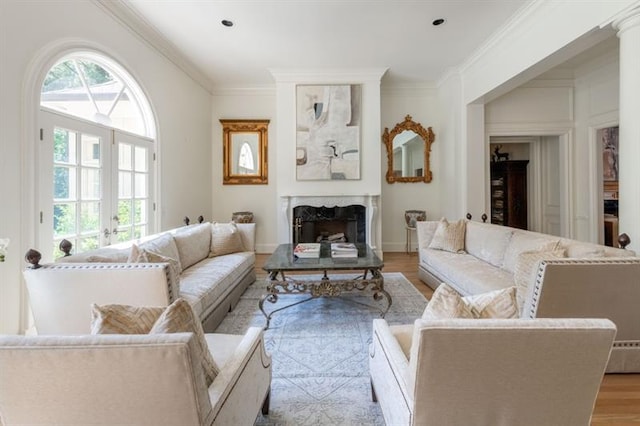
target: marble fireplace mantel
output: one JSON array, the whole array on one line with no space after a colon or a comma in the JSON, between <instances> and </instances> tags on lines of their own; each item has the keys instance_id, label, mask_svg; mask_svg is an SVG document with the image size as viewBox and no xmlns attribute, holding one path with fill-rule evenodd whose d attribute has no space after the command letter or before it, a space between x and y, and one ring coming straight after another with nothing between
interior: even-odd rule
<instances>
[{"instance_id":1,"label":"marble fireplace mantel","mask_svg":"<svg viewBox=\"0 0 640 426\"><path fill-rule=\"evenodd\" d=\"M380 224L379 205L380 195L372 195L366 194L362 195L285 195L280 197L280 214L284 227L279 228L285 230L279 238L281 242L293 242L293 209L298 206L327 207L345 207L351 205L361 205L365 207L366 211L366 239L371 248L379 254L381 250L380 248L379 234Z\"/></svg>"}]
</instances>

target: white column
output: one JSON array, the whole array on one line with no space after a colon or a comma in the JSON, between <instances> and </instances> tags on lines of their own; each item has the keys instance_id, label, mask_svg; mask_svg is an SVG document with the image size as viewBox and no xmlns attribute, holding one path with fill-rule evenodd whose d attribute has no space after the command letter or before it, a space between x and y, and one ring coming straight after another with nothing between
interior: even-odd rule
<instances>
[{"instance_id":1,"label":"white column","mask_svg":"<svg viewBox=\"0 0 640 426\"><path fill-rule=\"evenodd\" d=\"M625 16L614 21L613 25L618 31L618 36L620 40L620 94L619 117L619 228L621 233L626 233L631 239L631 244L627 247L636 251L640 250L640 103L640 8L635 8Z\"/></svg>"}]
</instances>

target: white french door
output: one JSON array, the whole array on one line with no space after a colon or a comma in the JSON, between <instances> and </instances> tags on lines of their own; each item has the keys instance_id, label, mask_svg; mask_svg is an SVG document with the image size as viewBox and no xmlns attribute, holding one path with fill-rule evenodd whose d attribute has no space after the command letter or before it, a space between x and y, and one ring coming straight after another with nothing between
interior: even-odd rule
<instances>
[{"instance_id":1,"label":"white french door","mask_svg":"<svg viewBox=\"0 0 640 426\"><path fill-rule=\"evenodd\" d=\"M39 212L38 239L44 261L50 261L62 255L57 245L64 239L71 241L76 253L140 237L153 232L153 178L152 167L154 144L151 139L117 130L42 108L40 115L41 130L39 148L38 190Z\"/></svg>"}]
</instances>

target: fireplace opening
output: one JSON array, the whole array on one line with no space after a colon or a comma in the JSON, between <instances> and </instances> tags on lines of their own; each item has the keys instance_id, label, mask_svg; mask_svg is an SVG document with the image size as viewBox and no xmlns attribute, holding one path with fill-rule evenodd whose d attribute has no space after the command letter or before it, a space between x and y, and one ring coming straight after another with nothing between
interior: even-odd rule
<instances>
[{"instance_id":1,"label":"fireplace opening","mask_svg":"<svg viewBox=\"0 0 640 426\"><path fill-rule=\"evenodd\" d=\"M360 205L351 205L343 207L326 207L298 206L293 208L293 243L330 242L343 242L366 243L366 234L365 207Z\"/></svg>"}]
</instances>

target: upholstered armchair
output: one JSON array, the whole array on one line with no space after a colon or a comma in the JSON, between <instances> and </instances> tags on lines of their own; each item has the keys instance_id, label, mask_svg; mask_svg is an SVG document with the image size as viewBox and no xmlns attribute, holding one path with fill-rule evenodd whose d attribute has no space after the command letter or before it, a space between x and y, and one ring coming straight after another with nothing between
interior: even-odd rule
<instances>
[{"instance_id":1,"label":"upholstered armchair","mask_svg":"<svg viewBox=\"0 0 640 426\"><path fill-rule=\"evenodd\" d=\"M373 341L370 347L370 369L373 399L379 401L387 425L417 425L558 426L583 426L588 425L616 332L615 325L607 319L568 319L500 320L482 319L416 320L415 325L389 326L385 320L377 319L373 321Z\"/></svg>"},{"instance_id":2,"label":"upholstered armchair","mask_svg":"<svg viewBox=\"0 0 640 426\"><path fill-rule=\"evenodd\" d=\"M156 426L163 425L252 425L261 409L266 414L268 410L271 375L271 358L265 353L262 329L253 327L244 335L205 334L209 349L221 369L208 388L201 368L199 352L194 333L131 335L28 336L0 336L0 423L5 426L30 424L47 425L103 425L128 424Z\"/></svg>"}]
</instances>

